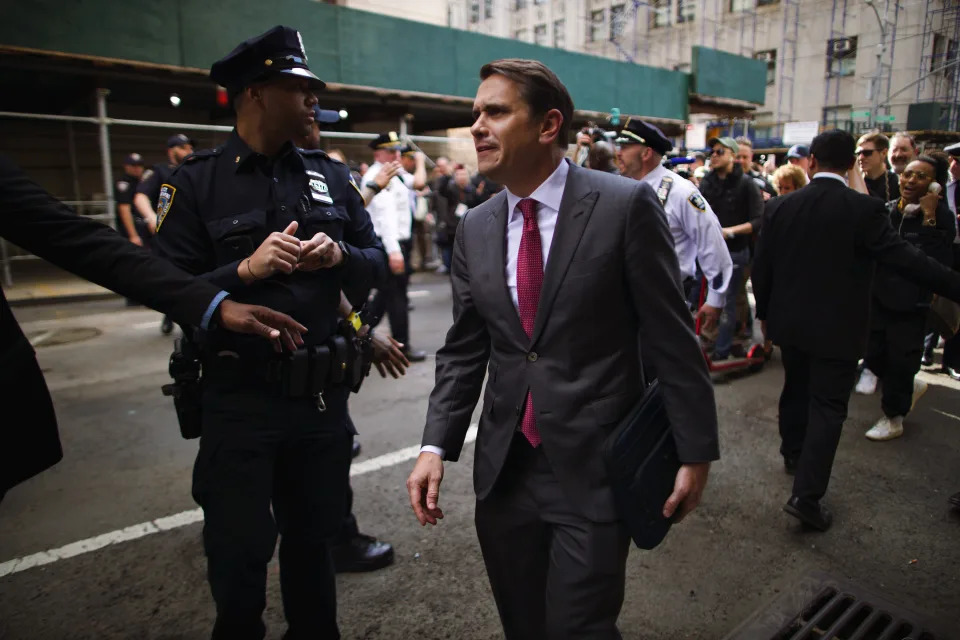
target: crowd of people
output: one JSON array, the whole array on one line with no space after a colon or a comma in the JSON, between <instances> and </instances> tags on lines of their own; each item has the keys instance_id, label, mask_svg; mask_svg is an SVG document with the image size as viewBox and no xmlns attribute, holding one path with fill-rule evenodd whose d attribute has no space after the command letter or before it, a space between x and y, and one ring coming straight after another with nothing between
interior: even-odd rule
<instances>
[{"instance_id":1,"label":"crowd of people","mask_svg":"<svg viewBox=\"0 0 960 640\"><path fill-rule=\"evenodd\" d=\"M676 465L660 518L678 523L699 504L712 463L720 454L714 392L691 317L716 330L708 342L711 361L742 357L757 317L768 353L779 346L785 373L779 421L784 468L795 480L784 510L812 528L828 530L834 517L823 504L850 394L883 388L882 417L865 435L885 441L903 434L903 420L925 388L915 377L922 363L932 364L937 337L928 327L934 293L960 302L960 234L957 219L960 142L937 154L920 154L911 136L827 131L786 151L786 164L756 163L749 138L713 137L706 152L671 157L673 142L651 123L629 117L614 137L572 131L573 101L556 75L537 60L497 60L481 68L472 129L478 173L441 156L433 160L392 131L370 141L370 163L352 170L341 152L319 150L322 82L307 66L299 32L279 26L241 44L211 67L211 79L227 88L238 122L223 147L193 152L187 136L170 137L167 161L146 172L137 153L126 158L118 191L117 228L128 241L91 221L77 221L6 161L0 163L0 193L14 213L0 230L26 248L199 328L204 386L192 494L204 511L203 539L216 615L213 638L263 638L267 567L278 539L281 589L290 637L338 638L334 572L375 570L394 561L391 545L358 532L348 470L357 446L346 400L362 381L365 357L395 376L427 355L410 347L409 275L431 267L450 274L455 318L437 359L420 454L407 482L411 508L420 524L438 524L444 463L459 459L477 402L485 393L475 453L476 528L506 638L616 638L630 538L603 462L607 429L627 415L647 381L656 378L673 431ZM29 347L4 302L0 307L4 355L32 374L15 388L47 410L45 435L4 447L0 493L58 460L60 452L49 396ZM944 373L958 379L960 340L945 330ZM393 340L374 340L371 354L352 350L387 315ZM137 248L153 244L159 258Z\"/></svg>"}]
</instances>

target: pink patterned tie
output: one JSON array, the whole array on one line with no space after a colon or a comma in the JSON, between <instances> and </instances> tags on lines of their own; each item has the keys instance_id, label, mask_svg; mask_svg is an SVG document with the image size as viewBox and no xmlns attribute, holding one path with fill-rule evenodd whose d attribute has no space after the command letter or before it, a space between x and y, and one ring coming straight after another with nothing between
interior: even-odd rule
<instances>
[{"instance_id":1,"label":"pink patterned tie","mask_svg":"<svg viewBox=\"0 0 960 640\"><path fill-rule=\"evenodd\" d=\"M523 231L518 254L516 279L519 314L522 325L528 337L532 337L544 274L541 239L537 219L537 201L529 198L521 199L517 206L523 215ZM528 390L520 430L534 448L540 445L541 439L537 426L531 394Z\"/></svg>"}]
</instances>

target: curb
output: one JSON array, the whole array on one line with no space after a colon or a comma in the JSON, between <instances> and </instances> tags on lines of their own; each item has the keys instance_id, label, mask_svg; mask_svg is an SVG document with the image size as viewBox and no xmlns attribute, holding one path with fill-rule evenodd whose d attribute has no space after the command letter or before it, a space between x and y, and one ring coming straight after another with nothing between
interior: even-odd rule
<instances>
[{"instance_id":1,"label":"curb","mask_svg":"<svg viewBox=\"0 0 960 640\"><path fill-rule=\"evenodd\" d=\"M101 300L107 300L113 298L121 298L122 296L113 292L107 291L103 292L74 294L44 296L42 297L31 297L16 299L6 299L11 307L19 307L40 306L64 303L85 302Z\"/></svg>"}]
</instances>

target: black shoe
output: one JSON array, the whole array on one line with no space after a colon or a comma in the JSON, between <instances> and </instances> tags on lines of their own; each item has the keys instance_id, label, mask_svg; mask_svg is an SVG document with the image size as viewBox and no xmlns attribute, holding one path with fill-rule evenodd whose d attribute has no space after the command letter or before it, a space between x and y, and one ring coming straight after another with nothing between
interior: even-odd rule
<instances>
[{"instance_id":1,"label":"black shoe","mask_svg":"<svg viewBox=\"0 0 960 640\"><path fill-rule=\"evenodd\" d=\"M954 509L960 510L960 492L953 494L949 499L948 497L948 501Z\"/></svg>"},{"instance_id":2,"label":"black shoe","mask_svg":"<svg viewBox=\"0 0 960 640\"><path fill-rule=\"evenodd\" d=\"M415 309L415 305L412 303L408 303L407 308L408 312L410 311L414 311Z\"/></svg>"},{"instance_id":3,"label":"black shoe","mask_svg":"<svg viewBox=\"0 0 960 640\"><path fill-rule=\"evenodd\" d=\"M352 444L352 458L358 457L361 452L361 445L358 441L354 440Z\"/></svg>"},{"instance_id":4,"label":"black shoe","mask_svg":"<svg viewBox=\"0 0 960 640\"><path fill-rule=\"evenodd\" d=\"M408 348L404 348L403 352L408 361L412 363L417 362L421 362L425 360L427 356L426 351L417 350L413 350Z\"/></svg>"},{"instance_id":5,"label":"black shoe","mask_svg":"<svg viewBox=\"0 0 960 640\"><path fill-rule=\"evenodd\" d=\"M960 381L960 373L955 369L951 367L945 367L941 369L941 372L947 375L952 379L956 381Z\"/></svg>"},{"instance_id":6,"label":"black shoe","mask_svg":"<svg viewBox=\"0 0 960 640\"><path fill-rule=\"evenodd\" d=\"M784 456L783 459L784 463L784 467L785 473L789 475L794 476L796 472L797 463L797 459L792 457Z\"/></svg>"},{"instance_id":7,"label":"black shoe","mask_svg":"<svg viewBox=\"0 0 960 640\"><path fill-rule=\"evenodd\" d=\"M807 525L821 531L827 531L832 524L833 518L832 513L825 507L816 502L812 506L808 503L804 503L796 496L792 496L784 506L783 510Z\"/></svg>"},{"instance_id":8,"label":"black shoe","mask_svg":"<svg viewBox=\"0 0 960 640\"><path fill-rule=\"evenodd\" d=\"M929 352L924 351L921 361L921 365L928 367L934 365L934 356L933 352L927 353Z\"/></svg>"},{"instance_id":9,"label":"black shoe","mask_svg":"<svg viewBox=\"0 0 960 640\"><path fill-rule=\"evenodd\" d=\"M335 571L339 573L358 572L369 572L384 568L392 564L394 560L394 552L392 546L388 543L382 542L371 536L358 534L347 541L333 545L331 549Z\"/></svg>"},{"instance_id":10,"label":"black shoe","mask_svg":"<svg viewBox=\"0 0 960 640\"><path fill-rule=\"evenodd\" d=\"M163 335L168 335L172 333L173 327L173 321L169 317L165 316L162 321L161 326L161 331Z\"/></svg>"}]
</instances>

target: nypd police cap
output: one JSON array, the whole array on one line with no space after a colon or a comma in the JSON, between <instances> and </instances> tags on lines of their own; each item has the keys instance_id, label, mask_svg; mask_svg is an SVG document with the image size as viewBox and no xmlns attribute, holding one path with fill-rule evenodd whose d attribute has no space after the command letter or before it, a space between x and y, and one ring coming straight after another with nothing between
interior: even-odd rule
<instances>
[{"instance_id":1,"label":"nypd police cap","mask_svg":"<svg viewBox=\"0 0 960 640\"><path fill-rule=\"evenodd\" d=\"M382 133L369 143L370 148L375 150L380 149L390 149L399 150L404 146L396 132L392 131L388 132Z\"/></svg>"},{"instance_id":2,"label":"nypd police cap","mask_svg":"<svg viewBox=\"0 0 960 640\"><path fill-rule=\"evenodd\" d=\"M662 155L673 149L673 144L657 127L644 121L628 118L616 140L618 144L624 145L633 144L644 144Z\"/></svg>"},{"instance_id":3,"label":"nypd police cap","mask_svg":"<svg viewBox=\"0 0 960 640\"><path fill-rule=\"evenodd\" d=\"M325 88L325 84L307 67L307 58L300 33L289 27L277 26L264 33L241 43L235 49L212 65L210 71L210 78L234 94L252 84L273 78L284 77L304 78L310 81L312 88L319 90Z\"/></svg>"},{"instance_id":4,"label":"nypd police cap","mask_svg":"<svg viewBox=\"0 0 960 640\"><path fill-rule=\"evenodd\" d=\"M960 157L960 142L945 146L943 151L949 154L956 157Z\"/></svg>"}]
</instances>

